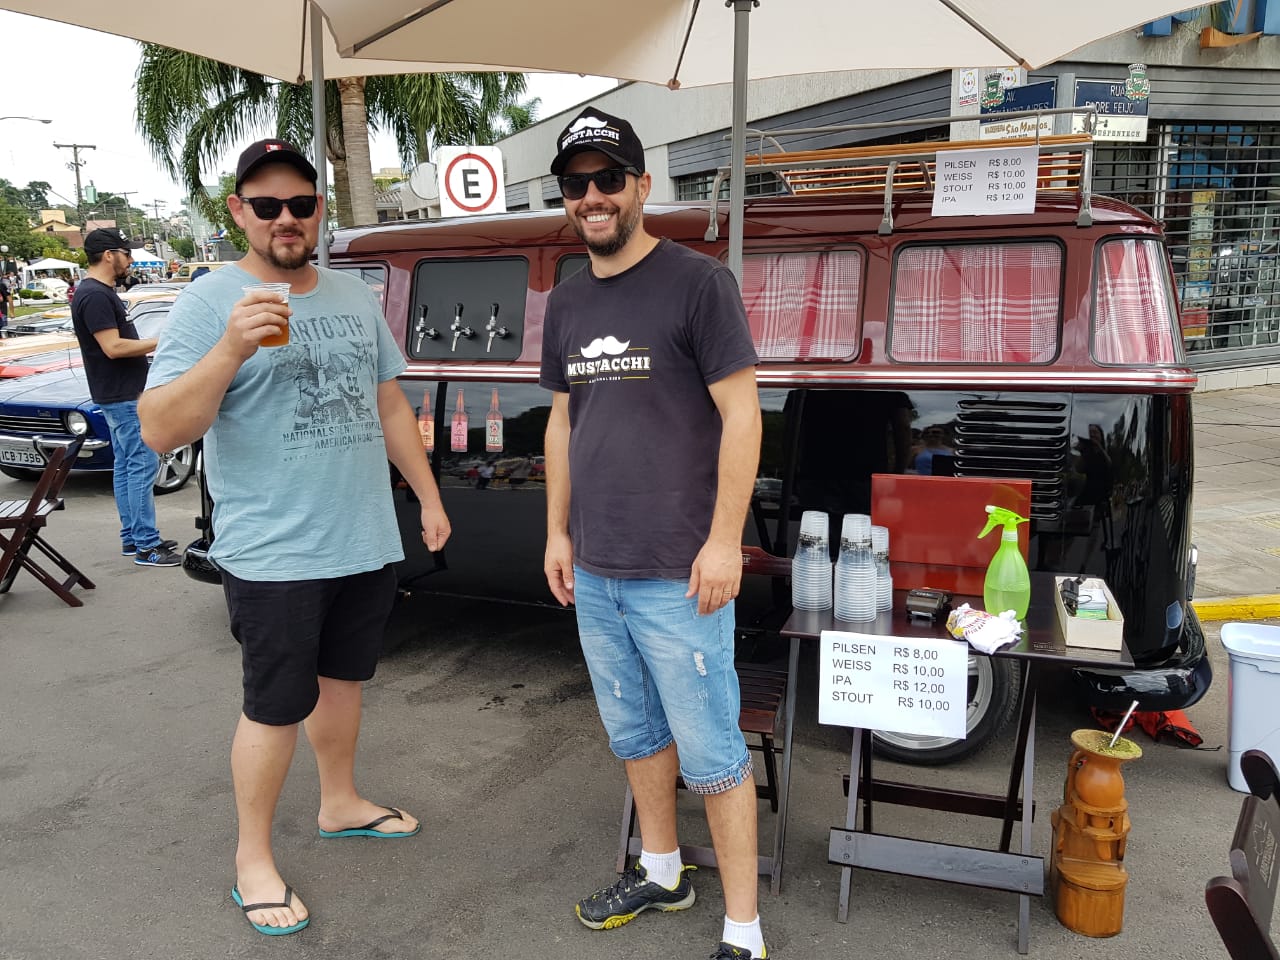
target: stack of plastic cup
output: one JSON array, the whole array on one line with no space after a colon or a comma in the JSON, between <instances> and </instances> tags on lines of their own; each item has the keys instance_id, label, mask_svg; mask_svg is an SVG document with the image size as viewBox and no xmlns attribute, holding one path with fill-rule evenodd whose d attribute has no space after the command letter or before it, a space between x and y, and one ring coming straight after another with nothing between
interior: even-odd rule
<instances>
[{"instance_id":1,"label":"stack of plastic cup","mask_svg":"<svg viewBox=\"0 0 1280 960\"><path fill-rule=\"evenodd\" d=\"M797 548L792 564L792 605L797 610L820 611L832 608L832 569L830 555L827 513L819 511L805 511L802 516Z\"/></svg>"},{"instance_id":2,"label":"stack of plastic cup","mask_svg":"<svg viewBox=\"0 0 1280 960\"><path fill-rule=\"evenodd\" d=\"M877 611L892 610L892 601L893 585L889 562L889 530L882 526L872 526L871 531L872 549L876 572L876 585Z\"/></svg>"},{"instance_id":3,"label":"stack of plastic cup","mask_svg":"<svg viewBox=\"0 0 1280 960\"><path fill-rule=\"evenodd\" d=\"M836 619L848 622L861 622L875 620L877 615L877 578L872 549L870 516L859 514L846 514L843 519L840 551L835 570L834 613Z\"/></svg>"}]
</instances>

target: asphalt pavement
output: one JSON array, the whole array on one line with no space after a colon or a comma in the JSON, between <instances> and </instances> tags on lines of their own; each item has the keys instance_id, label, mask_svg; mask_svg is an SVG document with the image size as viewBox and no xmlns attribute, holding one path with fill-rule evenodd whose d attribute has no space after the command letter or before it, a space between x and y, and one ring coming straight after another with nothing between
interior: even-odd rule
<instances>
[{"instance_id":1,"label":"asphalt pavement","mask_svg":"<svg viewBox=\"0 0 1280 960\"><path fill-rule=\"evenodd\" d=\"M259 958L428 958L553 957L571 960L706 958L719 936L723 904L714 870L694 874L699 903L683 914L642 916L619 931L590 932L571 913L574 900L612 879L624 780L602 737L570 617L553 610L417 597L397 609L392 628L406 637L368 686L358 777L371 799L407 807L425 822L421 836L399 841L321 840L315 830L315 761L303 742L277 812L279 865L312 910L313 924L301 934L269 941L252 931L229 898L234 818L227 751L239 704L239 651L228 635L221 591L171 570L143 569L119 557L110 482L104 478L72 477L50 535L99 585L73 610L24 574L0 601L0 732L0 960ZM867 872L855 874L850 923L834 920L840 870L826 863L828 828L843 821L848 732L816 724L816 664L802 660L788 852L779 897L762 884L760 908L771 958L868 956L909 960L1015 957L1015 896ZM1241 800L1226 784L1227 658L1209 623L1216 683L1190 714L1209 749L1183 750L1134 734L1145 756L1126 767L1131 830L1124 931L1114 939L1086 939L1059 925L1048 899L1033 901L1031 952L1044 960L1225 957L1201 899L1206 880L1227 870L1227 849ZM1200 546L1201 597L1265 599L1280 580L1280 484L1280 385L1197 396L1196 538ZM1050 810L1060 799L1072 730L1092 723L1061 683L1042 700L1036 761L1036 848L1048 850ZM999 824L904 808L879 807L878 831L994 847ZM940 770L879 764L889 778L975 790L1000 790L1012 747L1010 736L975 758ZM163 535L186 540L197 506L190 488L157 500ZM681 797L683 837L695 843L706 836L697 800ZM0 478L0 500L26 495L30 485ZM772 820L762 804L761 845L771 842Z\"/></svg>"}]
</instances>

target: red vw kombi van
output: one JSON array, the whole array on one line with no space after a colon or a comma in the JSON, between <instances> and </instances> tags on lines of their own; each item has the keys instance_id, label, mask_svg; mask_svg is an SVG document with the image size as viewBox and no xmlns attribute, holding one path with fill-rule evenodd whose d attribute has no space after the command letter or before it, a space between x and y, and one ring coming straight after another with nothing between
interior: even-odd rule
<instances>
[{"instance_id":1,"label":"red vw kombi van","mask_svg":"<svg viewBox=\"0 0 1280 960\"><path fill-rule=\"evenodd\" d=\"M1031 479L1031 569L1104 575L1124 612L1126 642L1139 666L1127 672L1077 668L1072 677L1081 702L1106 708L1181 709L1201 698L1212 680L1201 628L1190 605L1196 561L1190 539L1192 476L1191 394L1197 378L1185 364L1166 249L1159 225L1129 205L1088 195L1089 143L1078 140L1041 144L1042 191L1032 214L934 217L927 173L942 143L905 147L910 164L894 164L890 149L852 163L864 187L869 163L876 187L751 199L746 206L743 295L761 363L757 372L765 426L760 471L743 542L782 558L791 554L801 511L869 512L873 473ZM542 571L546 510L540 466L550 396L537 385L544 307L551 287L587 264L587 255L558 209L516 214L341 230L333 237L332 266L358 272L381 292L388 322L410 365L401 385L434 428L431 457L456 534L440 556L424 551L409 491L396 489L407 555L399 576L406 589L551 603ZM1014 713L1020 686L1016 662L976 656L970 666L969 736L962 742L880 734L880 750L915 762L942 762L969 754L991 740ZM724 211L702 203L670 203L646 209L647 230L717 257L726 257ZM751 577L737 605L743 633L776 625L788 609L789 588L784 578ZM199 540L187 553L193 575L214 577ZM1084 171L1063 190L1062 167Z\"/></svg>"}]
</instances>

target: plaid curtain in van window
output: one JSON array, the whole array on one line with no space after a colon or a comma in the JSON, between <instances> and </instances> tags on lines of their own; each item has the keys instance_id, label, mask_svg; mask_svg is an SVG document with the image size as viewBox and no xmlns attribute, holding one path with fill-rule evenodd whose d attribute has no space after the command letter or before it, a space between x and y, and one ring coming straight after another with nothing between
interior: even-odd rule
<instances>
[{"instance_id":1,"label":"plaid curtain in van window","mask_svg":"<svg viewBox=\"0 0 1280 960\"><path fill-rule=\"evenodd\" d=\"M838 359L854 356L858 346L858 310L862 269L862 251L847 249L837 251L757 254L744 257L742 295L756 349L761 360Z\"/></svg>"},{"instance_id":2,"label":"plaid curtain in van window","mask_svg":"<svg viewBox=\"0 0 1280 960\"><path fill-rule=\"evenodd\" d=\"M897 361L925 363L992 363L1015 364L1050 363L1057 352L1062 252L1052 243L1005 243L1001 244L910 247L897 257L890 331L890 355Z\"/></svg>"},{"instance_id":3,"label":"plaid curtain in van window","mask_svg":"<svg viewBox=\"0 0 1280 960\"><path fill-rule=\"evenodd\" d=\"M1129 239L1107 241L1100 247L1093 339L1094 358L1102 364L1172 364L1178 361L1174 338L1174 315L1162 248L1156 241Z\"/></svg>"}]
</instances>

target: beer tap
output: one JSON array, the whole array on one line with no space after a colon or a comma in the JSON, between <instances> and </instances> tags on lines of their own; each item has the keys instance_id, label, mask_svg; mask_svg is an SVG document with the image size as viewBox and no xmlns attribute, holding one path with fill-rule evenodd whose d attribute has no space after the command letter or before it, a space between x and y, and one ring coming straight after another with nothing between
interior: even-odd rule
<instances>
[{"instance_id":1,"label":"beer tap","mask_svg":"<svg viewBox=\"0 0 1280 960\"><path fill-rule=\"evenodd\" d=\"M426 319L428 311L428 306L424 303L420 308L420 314L414 328L416 336L414 351L416 353L420 352L423 338L431 339L433 340L439 337L439 332L433 327L427 327L426 323Z\"/></svg>"},{"instance_id":2,"label":"beer tap","mask_svg":"<svg viewBox=\"0 0 1280 960\"><path fill-rule=\"evenodd\" d=\"M485 329L488 331L488 339L486 349L486 353L491 351L492 343L495 338L504 339L510 334L505 326L498 326L497 319L500 304L494 301L491 305L491 315Z\"/></svg>"},{"instance_id":3,"label":"beer tap","mask_svg":"<svg viewBox=\"0 0 1280 960\"><path fill-rule=\"evenodd\" d=\"M459 337L470 339L476 335L474 331L471 327L462 325L463 303L458 301L455 305L455 316L454 321L450 328L454 335L451 348L451 352L456 352L456 347Z\"/></svg>"}]
</instances>

